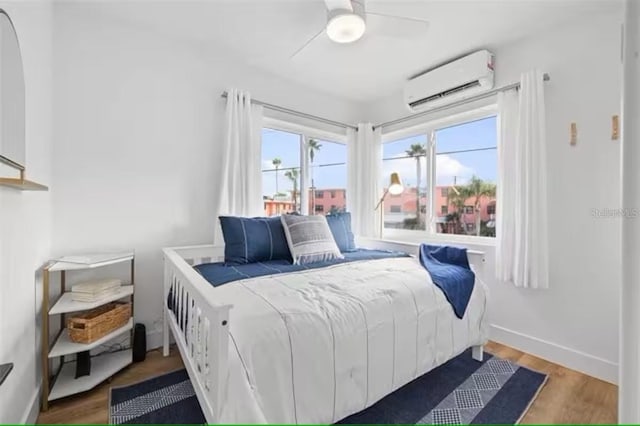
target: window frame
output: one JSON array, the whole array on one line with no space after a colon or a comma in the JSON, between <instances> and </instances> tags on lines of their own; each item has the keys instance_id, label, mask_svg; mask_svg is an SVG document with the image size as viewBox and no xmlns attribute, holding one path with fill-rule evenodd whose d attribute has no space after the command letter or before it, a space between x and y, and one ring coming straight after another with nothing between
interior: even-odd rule
<instances>
[{"instance_id":1,"label":"window frame","mask_svg":"<svg viewBox=\"0 0 640 426\"><path fill-rule=\"evenodd\" d=\"M483 236L455 234L445 234L436 232L435 217L435 202L437 190L436 181L436 144L435 135L437 131L446 128L496 116L499 127L499 113L497 103L493 102L490 104L473 108L465 111L456 113L449 116L437 118L388 132L383 132L381 139L382 145L414 136L426 135L427 143L427 153L426 158L427 216L426 221L427 225L425 230L416 230L384 228L382 238L416 243L423 242L427 238L435 241L465 243L492 246L496 245L496 238ZM499 130L497 127L496 132L496 138Z\"/></svg>"},{"instance_id":2,"label":"window frame","mask_svg":"<svg viewBox=\"0 0 640 426\"><path fill-rule=\"evenodd\" d=\"M263 117L261 125L261 132L265 129L269 129L298 135L300 139L299 145L300 149L300 213L304 215L314 214L317 212L310 212L309 205L309 192L311 185L309 172L310 166L309 156L307 154L308 141L311 139L316 139L332 143L342 144L346 146L348 151L348 138L347 134L336 133L280 119L269 117ZM348 153L344 163L348 169ZM345 191L347 190L345 185Z\"/></svg>"}]
</instances>

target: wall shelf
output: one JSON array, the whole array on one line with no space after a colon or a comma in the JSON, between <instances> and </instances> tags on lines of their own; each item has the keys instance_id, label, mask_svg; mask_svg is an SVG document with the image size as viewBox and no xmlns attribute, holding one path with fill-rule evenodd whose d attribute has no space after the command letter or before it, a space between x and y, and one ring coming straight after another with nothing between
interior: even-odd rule
<instances>
[{"instance_id":1,"label":"wall shelf","mask_svg":"<svg viewBox=\"0 0 640 426\"><path fill-rule=\"evenodd\" d=\"M0 385L3 383L13 368L13 363L8 363L0 365Z\"/></svg>"},{"instance_id":2,"label":"wall shelf","mask_svg":"<svg viewBox=\"0 0 640 426\"><path fill-rule=\"evenodd\" d=\"M48 187L44 185L25 179L15 178L0 178L0 186L4 186L23 191L48 191Z\"/></svg>"}]
</instances>

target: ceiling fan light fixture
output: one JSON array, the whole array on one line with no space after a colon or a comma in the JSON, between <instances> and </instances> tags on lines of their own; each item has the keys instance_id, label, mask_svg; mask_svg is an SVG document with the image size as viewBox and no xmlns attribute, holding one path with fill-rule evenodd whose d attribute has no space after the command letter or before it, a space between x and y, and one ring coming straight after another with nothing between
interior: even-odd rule
<instances>
[{"instance_id":1,"label":"ceiling fan light fixture","mask_svg":"<svg viewBox=\"0 0 640 426\"><path fill-rule=\"evenodd\" d=\"M329 38L336 43L351 43L356 41L362 37L366 29L366 23L361 15L348 11L337 14L330 18L327 24L326 31Z\"/></svg>"}]
</instances>

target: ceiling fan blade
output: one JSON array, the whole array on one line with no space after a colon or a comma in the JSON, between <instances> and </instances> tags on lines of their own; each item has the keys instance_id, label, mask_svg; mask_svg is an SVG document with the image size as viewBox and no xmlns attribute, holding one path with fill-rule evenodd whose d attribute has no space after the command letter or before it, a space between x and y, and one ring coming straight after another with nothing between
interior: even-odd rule
<instances>
[{"instance_id":1,"label":"ceiling fan blade","mask_svg":"<svg viewBox=\"0 0 640 426\"><path fill-rule=\"evenodd\" d=\"M377 35L400 39L408 39L417 38L427 33L429 26L428 21L414 18L410 18L376 13L367 12L367 30Z\"/></svg>"},{"instance_id":2,"label":"ceiling fan blade","mask_svg":"<svg viewBox=\"0 0 640 426\"><path fill-rule=\"evenodd\" d=\"M290 60L294 58L296 56L306 48L313 42L322 34L325 32L325 28L323 28L319 31L312 37L307 41L289 57Z\"/></svg>"},{"instance_id":3,"label":"ceiling fan blade","mask_svg":"<svg viewBox=\"0 0 640 426\"><path fill-rule=\"evenodd\" d=\"M324 0L325 3L328 10L330 11L338 9L353 11L353 7L350 0Z\"/></svg>"}]
</instances>

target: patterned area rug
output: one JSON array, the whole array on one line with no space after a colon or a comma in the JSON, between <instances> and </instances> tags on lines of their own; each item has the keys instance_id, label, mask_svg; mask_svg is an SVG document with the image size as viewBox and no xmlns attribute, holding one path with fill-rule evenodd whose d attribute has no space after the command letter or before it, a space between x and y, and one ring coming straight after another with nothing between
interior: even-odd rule
<instances>
[{"instance_id":1,"label":"patterned area rug","mask_svg":"<svg viewBox=\"0 0 640 426\"><path fill-rule=\"evenodd\" d=\"M470 351L466 352L399 389L363 411L344 419L339 423L377 424L517 424L547 379L546 375L519 366L509 361L485 354L485 361L481 363L472 359ZM110 424L203 424L205 420L185 369L132 385L111 389L110 408Z\"/></svg>"}]
</instances>

